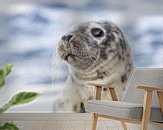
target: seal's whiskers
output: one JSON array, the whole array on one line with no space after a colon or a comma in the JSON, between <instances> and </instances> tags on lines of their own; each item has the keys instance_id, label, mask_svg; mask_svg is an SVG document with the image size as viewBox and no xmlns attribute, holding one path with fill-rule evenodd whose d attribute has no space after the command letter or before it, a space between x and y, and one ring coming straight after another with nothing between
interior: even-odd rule
<instances>
[{"instance_id":1,"label":"seal's whiskers","mask_svg":"<svg viewBox=\"0 0 163 130\"><path fill-rule=\"evenodd\" d=\"M57 52L53 54L52 61L52 75L51 73L52 80L52 84L53 86L55 82L57 85L58 81L58 67L61 62L62 61Z\"/></svg>"}]
</instances>

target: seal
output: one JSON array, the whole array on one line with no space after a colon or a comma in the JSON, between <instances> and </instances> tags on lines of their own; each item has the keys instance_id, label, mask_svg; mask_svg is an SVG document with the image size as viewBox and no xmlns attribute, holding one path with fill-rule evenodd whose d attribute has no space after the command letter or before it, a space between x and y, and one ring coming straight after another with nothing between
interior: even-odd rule
<instances>
[{"instance_id":1,"label":"seal","mask_svg":"<svg viewBox=\"0 0 163 130\"><path fill-rule=\"evenodd\" d=\"M62 93L60 97L55 100L54 109L56 111L66 111L79 112L83 113L85 110L84 104L85 102L94 98L94 96L91 88L86 85L89 82L101 83L106 84L113 83L119 100L122 100L126 89L126 84L133 69L133 63L131 51L130 47L126 38L124 34L120 28L115 24L109 21L87 21L89 22L84 22L74 26L63 36L59 42L57 52L61 59L65 60L68 64L69 74ZM107 88L104 88L103 91L107 91Z\"/></svg>"}]
</instances>

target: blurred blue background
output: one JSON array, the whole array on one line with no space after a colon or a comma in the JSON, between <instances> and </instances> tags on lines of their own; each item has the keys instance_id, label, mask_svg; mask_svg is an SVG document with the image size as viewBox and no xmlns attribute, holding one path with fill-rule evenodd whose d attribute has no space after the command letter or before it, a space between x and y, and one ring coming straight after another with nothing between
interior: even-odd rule
<instances>
[{"instance_id":1,"label":"blurred blue background","mask_svg":"<svg viewBox=\"0 0 163 130\"><path fill-rule=\"evenodd\" d=\"M82 21L93 20L109 20L114 22L121 26L127 36L128 39L133 51L135 65L139 67L163 67L163 7L162 9L163 1L161 0L139 0L135 1L127 0L120 1L112 0L84 0L80 1L74 0L41 0L29 1L15 0L11 1L1 1L0 8L0 66L3 66L9 63L14 63L14 71L10 77L8 84L20 85L39 84L52 84L52 72L54 71L52 68L53 58L59 39L71 25ZM60 63L54 73L54 79L58 79L58 83L64 83L66 79L68 71L67 68L66 63Z\"/></svg>"}]
</instances>

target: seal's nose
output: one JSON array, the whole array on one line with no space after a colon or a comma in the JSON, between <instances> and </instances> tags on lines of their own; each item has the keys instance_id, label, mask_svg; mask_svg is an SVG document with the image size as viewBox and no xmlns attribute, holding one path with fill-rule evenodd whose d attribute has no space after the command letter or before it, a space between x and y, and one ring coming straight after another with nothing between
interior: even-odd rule
<instances>
[{"instance_id":1,"label":"seal's nose","mask_svg":"<svg viewBox=\"0 0 163 130\"><path fill-rule=\"evenodd\" d=\"M65 41L69 41L73 36L74 35L66 35L62 37L62 40Z\"/></svg>"}]
</instances>

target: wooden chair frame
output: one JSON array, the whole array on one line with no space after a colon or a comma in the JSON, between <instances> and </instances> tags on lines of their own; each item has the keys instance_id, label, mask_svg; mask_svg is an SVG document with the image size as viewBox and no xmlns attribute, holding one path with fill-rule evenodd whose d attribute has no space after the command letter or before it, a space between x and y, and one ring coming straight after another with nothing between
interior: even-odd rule
<instances>
[{"instance_id":1,"label":"wooden chair frame","mask_svg":"<svg viewBox=\"0 0 163 130\"><path fill-rule=\"evenodd\" d=\"M143 109L142 118L139 122L139 120L132 120L116 117L105 115L94 113L93 114L92 130L96 130L97 123L98 119L98 117L106 118L115 120L120 121L124 130L127 130L127 127L125 123L141 124L141 130L147 130L148 124L157 125L163 126L163 123L155 122L150 122L150 115L151 111L152 95L152 94L155 90L157 93L162 114L163 114L163 89L154 87L144 86L138 86L137 89L141 89L145 91L144 96L144 100ZM103 86L104 87L109 88L110 93L113 101L118 101L118 100L115 89L113 85L113 84L106 85L102 84L90 83L87 85L94 86L96 88L95 99L96 100L101 100L101 95Z\"/></svg>"}]
</instances>

